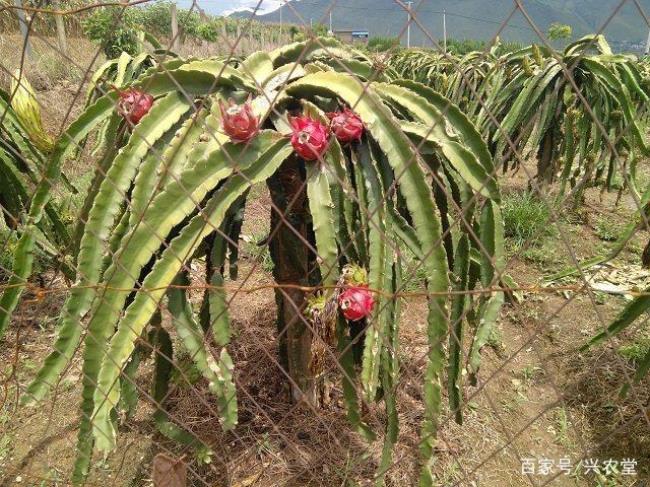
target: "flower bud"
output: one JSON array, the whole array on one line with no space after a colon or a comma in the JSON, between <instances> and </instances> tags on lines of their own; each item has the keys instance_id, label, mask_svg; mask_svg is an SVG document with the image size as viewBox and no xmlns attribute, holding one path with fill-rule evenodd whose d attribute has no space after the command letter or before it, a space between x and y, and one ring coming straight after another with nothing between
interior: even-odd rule
<instances>
[{"instance_id":1,"label":"flower bud","mask_svg":"<svg viewBox=\"0 0 650 487\"><path fill-rule=\"evenodd\" d=\"M343 281L346 286L356 287L360 286L363 287L368 285L368 277L366 269L358 265L354 264L346 264L343 269L342 272Z\"/></svg>"},{"instance_id":2,"label":"flower bud","mask_svg":"<svg viewBox=\"0 0 650 487\"><path fill-rule=\"evenodd\" d=\"M304 311L304 315L311 319L311 320L315 320L322 312L325 307L326 303L326 298L322 295L316 295L318 296L313 296L307 299L307 305Z\"/></svg>"}]
</instances>

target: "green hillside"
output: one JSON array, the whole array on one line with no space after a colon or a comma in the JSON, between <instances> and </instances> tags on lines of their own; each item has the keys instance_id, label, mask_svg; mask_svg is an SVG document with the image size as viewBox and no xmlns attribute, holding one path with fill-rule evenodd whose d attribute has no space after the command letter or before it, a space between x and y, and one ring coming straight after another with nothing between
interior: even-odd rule
<instances>
[{"instance_id":1,"label":"green hillside","mask_svg":"<svg viewBox=\"0 0 650 487\"><path fill-rule=\"evenodd\" d=\"M532 21L544 32L552 22L566 23L573 27L574 38L599 30L606 23L605 33L615 48L627 50L641 50L648 32L648 26L632 1L628 2L607 22L609 18L621 2L617 0L523 0L524 9ZM412 25L411 34L412 44L432 46L432 39L442 38L442 11L446 9L448 36L456 38L469 38L489 40L496 34L513 9L514 2L510 0L428 0L421 3L417 10L417 19L420 25ZM392 0L339 0L335 5L332 15L334 29L361 29L370 31L370 36L398 36L403 30L408 15ZM329 20L328 11L332 0L293 0L290 4L277 11L257 18L264 21L279 22L281 16L283 22L308 25L312 21L327 24ZM524 15L518 10L500 32L501 39L526 43L539 41L538 35ZM639 0L640 4L650 16L650 0ZM236 16L249 16L250 13L239 12ZM425 29L431 35L424 34Z\"/></svg>"}]
</instances>

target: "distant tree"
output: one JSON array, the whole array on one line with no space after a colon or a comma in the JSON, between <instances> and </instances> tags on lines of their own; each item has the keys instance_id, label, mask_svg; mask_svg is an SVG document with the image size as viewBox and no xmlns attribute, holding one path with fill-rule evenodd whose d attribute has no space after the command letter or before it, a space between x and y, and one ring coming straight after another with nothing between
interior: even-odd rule
<instances>
[{"instance_id":1,"label":"distant tree","mask_svg":"<svg viewBox=\"0 0 650 487\"><path fill-rule=\"evenodd\" d=\"M570 25L563 24L555 22L549 26L547 34L548 38L552 41L571 38L572 34L572 29Z\"/></svg>"},{"instance_id":2,"label":"distant tree","mask_svg":"<svg viewBox=\"0 0 650 487\"><path fill-rule=\"evenodd\" d=\"M328 30L327 26L321 23L314 23L312 27L312 31L314 35L319 36L327 36L328 34Z\"/></svg>"},{"instance_id":3,"label":"distant tree","mask_svg":"<svg viewBox=\"0 0 650 487\"><path fill-rule=\"evenodd\" d=\"M132 9L121 11L115 7L99 7L89 16L82 23L85 35L92 40L100 44L107 58L111 59L116 58L123 52L133 55L139 52L139 45L137 31L138 20Z\"/></svg>"},{"instance_id":4,"label":"distant tree","mask_svg":"<svg viewBox=\"0 0 650 487\"><path fill-rule=\"evenodd\" d=\"M523 49L525 46L521 43L514 41L510 41L508 42L500 42L496 49L495 54L499 56L505 54L517 51Z\"/></svg>"},{"instance_id":5,"label":"distant tree","mask_svg":"<svg viewBox=\"0 0 650 487\"><path fill-rule=\"evenodd\" d=\"M399 39L400 38L394 37L375 36L370 38L367 45L367 49L372 52L385 52L391 49L400 44Z\"/></svg>"},{"instance_id":6,"label":"distant tree","mask_svg":"<svg viewBox=\"0 0 650 487\"><path fill-rule=\"evenodd\" d=\"M447 48L450 53L458 55L463 55L475 51L481 51L485 50L486 45L485 41L481 40L469 39L451 39L451 38L447 40Z\"/></svg>"},{"instance_id":7,"label":"distant tree","mask_svg":"<svg viewBox=\"0 0 650 487\"><path fill-rule=\"evenodd\" d=\"M449 38L447 41L447 52L458 56L462 56L472 52L494 50L495 55L500 55L522 49L524 47L521 43L515 42L504 42L497 38L496 41L488 45L484 40L472 39L459 39ZM442 44L439 44L440 47L433 48L432 51L440 53L442 49Z\"/></svg>"}]
</instances>

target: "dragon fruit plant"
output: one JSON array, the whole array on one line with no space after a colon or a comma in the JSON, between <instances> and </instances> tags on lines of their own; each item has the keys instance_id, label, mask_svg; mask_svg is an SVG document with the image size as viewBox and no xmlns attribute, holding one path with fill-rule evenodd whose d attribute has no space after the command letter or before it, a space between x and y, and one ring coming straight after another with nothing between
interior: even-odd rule
<instances>
[{"instance_id":1,"label":"dragon fruit plant","mask_svg":"<svg viewBox=\"0 0 650 487\"><path fill-rule=\"evenodd\" d=\"M40 108L34 91L26 77L19 69L13 73L9 92L0 88L0 186L0 228L6 238L13 240L18 238L22 230L25 209L29 207L30 199L39 180L54 145L54 139L44 130ZM33 249L31 256L38 261L52 262L70 279L74 279L74 270L71 265L71 260L59 253L58 248L69 246L71 239L67 227L56 206L49 201L42 205L40 218L30 222L33 231L31 244ZM74 186L64 177L61 181L67 192L76 193ZM0 336L2 336L8 324L8 319L1 319L0 324ZM8 272L3 268L0 272L8 277Z\"/></svg>"},{"instance_id":2,"label":"dragon fruit plant","mask_svg":"<svg viewBox=\"0 0 650 487\"><path fill-rule=\"evenodd\" d=\"M487 141L495 159L503 161L503 170L518 169L521 160L537 157L537 180L543 186L558 180L563 194L569 184L574 194L579 197L587 185L599 184L610 190L629 185L634 192L642 193L643 188L636 188L636 169L638 161L650 154L650 149L643 133L641 120L647 117L645 107L648 101L648 91L644 84L643 65L634 56L614 54L603 35L589 35L569 44L562 52L554 52L549 47L533 45L511 52L501 54L501 45L497 43L487 52L472 52L460 57L421 50L404 50L389 58L389 65L402 76L422 82L442 93L461 107Z\"/></svg>"},{"instance_id":3,"label":"dragon fruit plant","mask_svg":"<svg viewBox=\"0 0 650 487\"><path fill-rule=\"evenodd\" d=\"M144 343L165 353L154 355L153 399L162 403L154 418L162 433L188 443L199 441L172 421L164 407L174 343L187 350L216 398L224 430L237 428L237 391L229 348L231 333L224 281L237 278L237 244L250 188L265 182L272 196L271 233L268 239L276 290L279 361L290 377L293 400L316 402L324 355L335 358L336 370L324 371L341 380L350 425L369 442L376 437L360 415L361 401L384 401L388 416L379 478L389 463L398 428L395 391L399 368L399 294L418 266L429 294L427 362L424 371L424 412L420 444L423 484L433 483L430 471L443 395L445 368L451 410L460 416L464 325L469 311L476 323L468 367L476 374L480 350L504 300L501 292L487 293L480 299L445 293L498 285L503 263L503 230L499 208L500 196L489 151L472 123L448 100L422 83L393 79L362 54L329 39L314 39L268 52L258 52L235 64L212 59L169 61L162 70L148 70L127 88L151 95L154 102L131 129L123 132L118 92L111 90L95 99L58 140L46 169L47 175L31 201L29 220L16 249L13 284L3 293L0 319L6 323L31 272L34 230L50 197L50 183L59 178L61 166L77 145L98 128L104 131L99 168L79 217L84 223L75 255L76 280L63 307L52 352L24 394L24 402L35 403L47 397L79 349L83 352L83 387L77 461L73 478L79 483L86 477L94 448L105 453L116 448L119 418L129 418L138 402L133 377L147 355L140 352ZM193 261L204 260L209 287L197 312L185 292ZM161 309L166 307L172 317L171 327L161 325ZM179 337L172 343L168 329Z\"/></svg>"}]
</instances>

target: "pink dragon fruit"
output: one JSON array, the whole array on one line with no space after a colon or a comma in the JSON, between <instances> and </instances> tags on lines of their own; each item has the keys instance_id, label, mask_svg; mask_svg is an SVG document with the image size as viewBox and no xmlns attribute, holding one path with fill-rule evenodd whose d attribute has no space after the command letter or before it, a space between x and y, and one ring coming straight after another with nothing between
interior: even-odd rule
<instances>
[{"instance_id":1,"label":"pink dragon fruit","mask_svg":"<svg viewBox=\"0 0 650 487\"><path fill-rule=\"evenodd\" d=\"M332 131L340 143L346 143L360 140L364 129L363 123L360 117L353 111L346 107L343 112L331 112L327 114L331 121L330 127Z\"/></svg>"},{"instance_id":2,"label":"pink dragon fruit","mask_svg":"<svg viewBox=\"0 0 650 487\"><path fill-rule=\"evenodd\" d=\"M119 95L118 106L117 104L118 111L129 123L135 125L148 113L152 106L154 101L153 96L135 88L131 88L121 91L118 90Z\"/></svg>"},{"instance_id":3,"label":"pink dragon fruit","mask_svg":"<svg viewBox=\"0 0 650 487\"><path fill-rule=\"evenodd\" d=\"M230 137L231 141L235 143L246 142L255 136L259 131L259 119L254 115L249 98L247 102L242 105L237 105L231 98L228 102L228 107L220 102L220 109L222 117L222 124L224 132Z\"/></svg>"},{"instance_id":4,"label":"pink dragon fruit","mask_svg":"<svg viewBox=\"0 0 650 487\"><path fill-rule=\"evenodd\" d=\"M322 156L328 146L328 142L329 132L328 128L316 120L304 116L302 117L295 117L290 120L293 131L291 138L291 143L295 151L299 156L308 161L312 161L317 159Z\"/></svg>"},{"instance_id":5,"label":"pink dragon fruit","mask_svg":"<svg viewBox=\"0 0 650 487\"><path fill-rule=\"evenodd\" d=\"M339 297L339 306L345 318L351 321L357 321L369 316L373 309L374 305L374 299L372 294L367 287L361 286L356 286L354 287L349 287L342 292Z\"/></svg>"}]
</instances>

